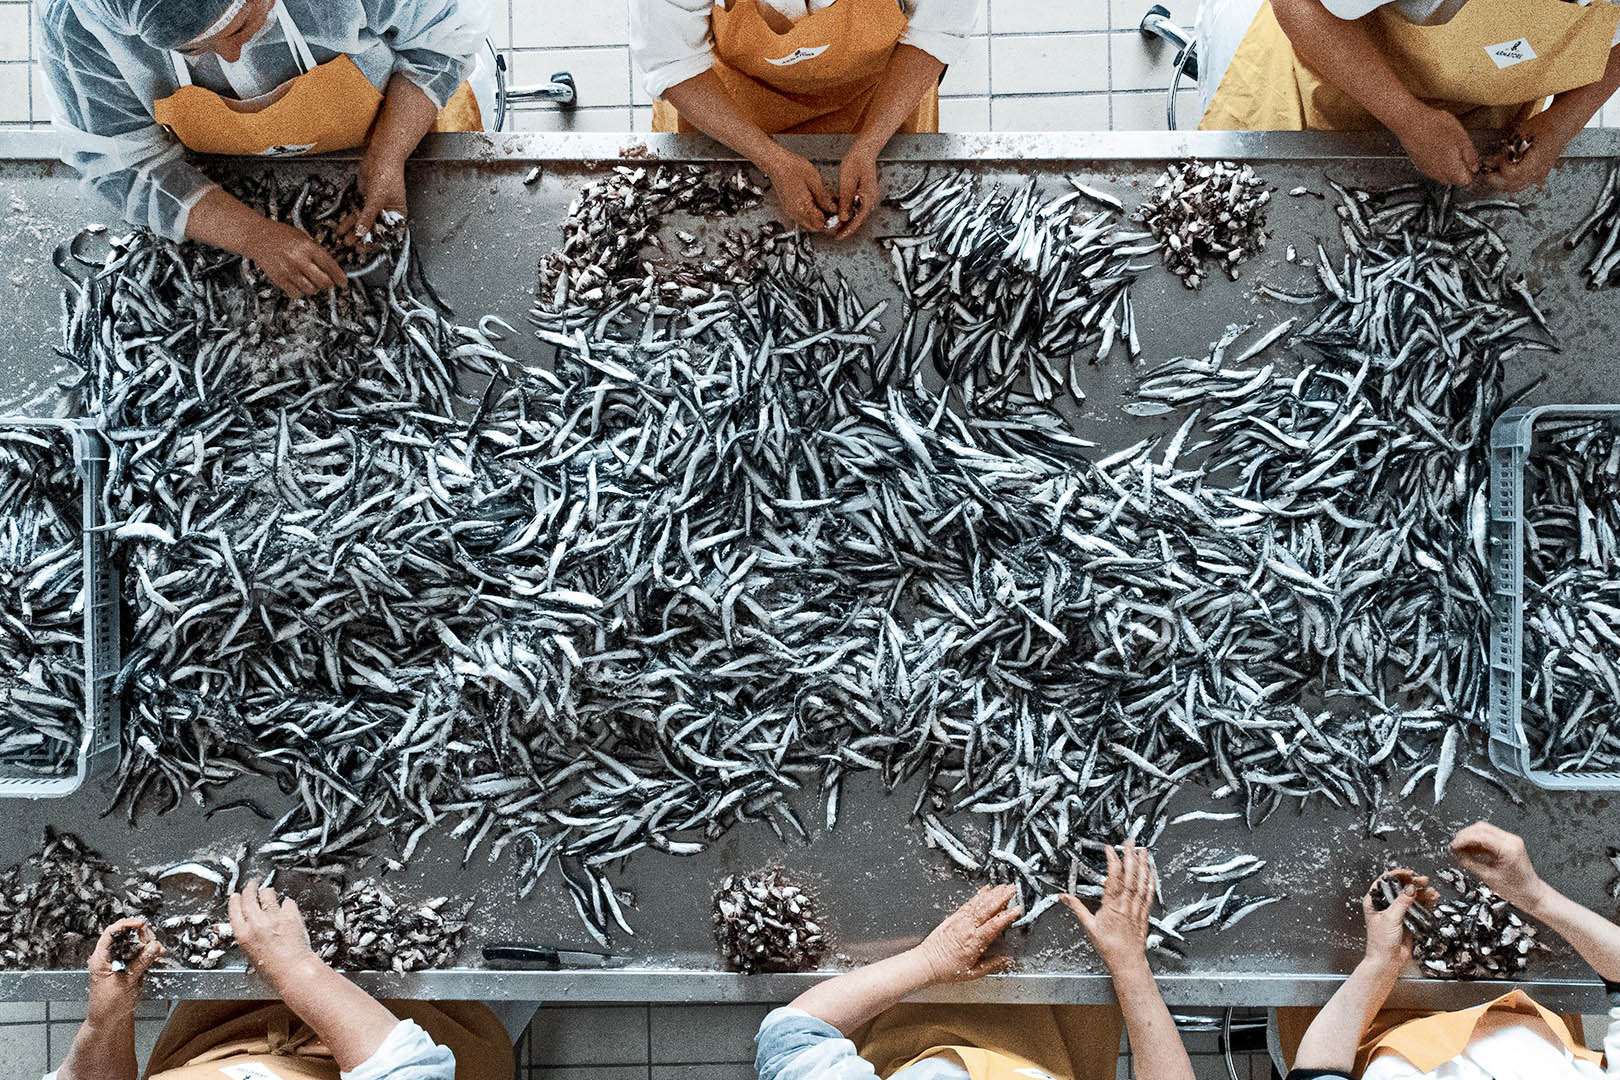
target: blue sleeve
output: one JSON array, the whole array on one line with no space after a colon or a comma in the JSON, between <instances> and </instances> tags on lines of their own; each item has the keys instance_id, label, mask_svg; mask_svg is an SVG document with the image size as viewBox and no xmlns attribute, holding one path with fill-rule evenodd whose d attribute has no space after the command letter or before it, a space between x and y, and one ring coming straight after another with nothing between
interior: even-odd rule
<instances>
[{"instance_id":1,"label":"blue sleeve","mask_svg":"<svg viewBox=\"0 0 1620 1080\"><path fill-rule=\"evenodd\" d=\"M184 157L180 143L152 118L151 103L140 99L100 39L84 27L68 0L37 4L36 35L62 159L78 172L83 187L114 205L129 224L148 227L168 239L182 240L192 206L215 185Z\"/></svg>"},{"instance_id":2,"label":"blue sleeve","mask_svg":"<svg viewBox=\"0 0 1620 1080\"><path fill-rule=\"evenodd\" d=\"M474 0L362 0L369 28L395 53L394 70L400 72L442 108L471 72L473 60L487 33L482 6Z\"/></svg>"},{"instance_id":3,"label":"blue sleeve","mask_svg":"<svg viewBox=\"0 0 1620 1080\"><path fill-rule=\"evenodd\" d=\"M764 1020L756 1036L756 1070L760 1080L877 1080L873 1066L860 1057L853 1043L832 1026L797 1009L785 1007L772 1011Z\"/></svg>"}]
</instances>

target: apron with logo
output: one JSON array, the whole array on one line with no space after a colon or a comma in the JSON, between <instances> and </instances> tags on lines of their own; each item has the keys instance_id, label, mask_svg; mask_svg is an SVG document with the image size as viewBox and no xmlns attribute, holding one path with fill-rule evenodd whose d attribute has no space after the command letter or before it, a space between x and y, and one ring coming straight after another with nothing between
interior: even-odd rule
<instances>
[{"instance_id":1,"label":"apron with logo","mask_svg":"<svg viewBox=\"0 0 1620 1080\"><path fill-rule=\"evenodd\" d=\"M930 1058L945 1057L959 1061L974 1080L1115 1080L1123 1017L1115 1006L958 1005L910 1004L896 1006L850 1035L861 1055L884 1078L910 1065Z\"/></svg>"},{"instance_id":2,"label":"apron with logo","mask_svg":"<svg viewBox=\"0 0 1620 1080\"><path fill-rule=\"evenodd\" d=\"M1363 18L1381 52L1409 90L1426 103L1453 113L1471 128L1505 128L1537 112L1547 97L1599 81L1605 71L1620 15L1620 7L1604 2L1581 5L1560 0L1469 0L1448 23L1427 25L1409 22L1388 4ZM1357 100L1316 74L1299 59L1268 2L1262 4L1220 82L1199 127L1208 130L1372 130L1381 125Z\"/></svg>"},{"instance_id":3,"label":"apron with logo","mask_svg":"<svg viewBox=\"0 0 1620 1080\"><path fill-rule=\"evenodd\" d=\"M288 13L283 0L276 0L274 12L301 73L268 93L249 100L232 99L194 84L185 57L176 51L170 55L179 86L175 93L154 103L153 116L191 150L203 153L229 155L284 156L350 149L364 144L384 98L346 54L318 65L308 44ZM482 130L480 107L469 84L462 84L441 111L432 131Z\"/></svg>"},{"instance_id":4,"label":"apron with logo","mask_svg":"<svg viewBox=\"0 0 1620 1080\"><path fill-rule=\"evenodd\" d=\"M779 33L762 13L760 0L733 0L729 8L716 4L711 15L715 73L743 112L769 134L844 134L858 131L909 21L895 0L841 0L804 16ZM938 130L938 86L933 86L899 131L906 133ZM665 101L654 105L653 131L696 131Z\"/></svg>"},{"instance_id":5,"label":"apron with logo","mask_svg":"<svg viewBox=\"0 0 1620 1080\"><path fill-rule=\"evenodd\" d=\"M176 1008L151 1055L145 1080L340 1080L340 1069L312 1030L283 1004L259 1002L185 1002ZM507 1080L514 1068L512 1045L502 1024L487 1007L477 1002L392 1001L384 1003L397 1017L414 1021L436 1042L450 1049L456 1060L456 1080Z\"/></svg>"}]
</instances>

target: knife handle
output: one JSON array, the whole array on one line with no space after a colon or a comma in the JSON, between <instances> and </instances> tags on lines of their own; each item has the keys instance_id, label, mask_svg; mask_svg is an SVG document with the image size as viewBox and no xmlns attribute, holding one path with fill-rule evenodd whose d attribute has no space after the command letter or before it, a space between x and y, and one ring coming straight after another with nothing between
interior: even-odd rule
<instances>
[{"instance_id":1,"label":"knife handle","mask_svg":"<svg viewBox=\"0 0 1620 1080\"><path fill-rule=\"evenodd\" d=\"M556 947L514 942L499 942L484 945L481 952L488 967L499 970L534 970L555 971L561 969L561 961Z\"/></svg>"}]
</instances>

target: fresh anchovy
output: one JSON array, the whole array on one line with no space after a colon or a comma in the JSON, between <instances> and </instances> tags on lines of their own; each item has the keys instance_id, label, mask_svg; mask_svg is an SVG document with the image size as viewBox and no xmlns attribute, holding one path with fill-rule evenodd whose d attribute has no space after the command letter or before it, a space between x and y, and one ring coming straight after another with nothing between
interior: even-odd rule
<instances>
[{"instance_id":1,"label":"fresh anchovy","mask_svg":"<svg viewBox=\"0 0 1620 1080\"><path fill-rule=\"evenodd\" d=\"M1257 873L1265 867L1266 861L1244 853L1222 863L1189 867L1188 872L1196 880L1203 883L1224 883L1243 880Z\"/></svg>"},{"instance_id":2,"label":"fresh anchovy","mask_svg":"<svg viewBox=\"0 0 1620 1080\"><path fill-rule=\"evenodd\" d=\"M1564 247L1572 252L1590 238L1594 241L1594 252L1584 270L1589 290L1613 286L1620 277L1620 165L1611 164L1606 180L1590 213L1565 237Z\"/></svg>"},{"instance_id":3,"label":"fresh anchovy","mask_svg":"<svg viewBox=\"0 0 1620 1080\"><path fill-rule=\"evenodd\" d=\"M131 927L114 933L111 937L108 950L109 965L112 971L125 971L141 955L143 947L140 929Z\"/></svg>"},{"instance_id":4,"label":"fresh anchovy","mask_svg":"<svg viewBox=\"0 0 1620 1080\"><path fill-rule=\"evenodd\" d=\"M410 972L452 966L461 948L474 900L458 904L443 896L415 902L396 897L374 880L355 881L344 889L332 909L317 909L308 915L311 943L317 955L338 970Z\"/></svg>"},{"instance_id":5,"label":"fresh anchovy","mask_svg":"<svg viewBox=\"0 0 1620 1080\"><path fill-rule=\"evenodd\" d=\"M816 969L829 946L814 896L790 879L783 869L775 867L756 872L725 877L713 899L713 919L721 960L727 969L752 974L767 972L801 972Z\"/></svg>"},{"instance_id":6,"label":"fresh anchovy","mask_svg":"<svg viewBox=\"0 0 1620 1080\"><path fill-rule=\"evenodd\" d=\"M1268 235L1266 227L1272 190L1247 164L1194 162L1174 163L1155 182L1153 190L1135 214L1135 220L1142 222L1163 244L1163 264L1190 289L1197 289L1213 267L1236 281L1238 264L1264 249Z\"/></svg>"},{"instance_id":7,"label":"fresh anchovy","mask_svg":"<svg viewBox=\"0 0 1620 1080\"><path fill-rule=\"evenodd\" d=\"M71 773L80 743L86 705L84 630L85 586L82 484L77 477L73 447L65 434L52 429L0 429L0 762L12 777L53 777Z\"/></svg>"}]
</instances>

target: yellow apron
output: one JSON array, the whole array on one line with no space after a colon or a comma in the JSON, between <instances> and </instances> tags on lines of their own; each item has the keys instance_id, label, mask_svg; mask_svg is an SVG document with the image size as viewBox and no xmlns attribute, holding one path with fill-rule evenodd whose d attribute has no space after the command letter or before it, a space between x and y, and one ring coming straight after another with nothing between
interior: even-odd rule
<instances>
[{"instance_id":1,"label":"yellow apron","mask_svg":"<svg viewBox=\"0 0 1620 1080\"><path fill-rule=\"evenodd\" d=\"M177 53L170 54L179 87L173 94L154 103L153 116L187 147L202 154L284 156L350 149L364 144L384 98L346 54L317 65L307 42L292 20L281 0L273 8L301 72L269 93L251 101L234 100L193 84L185 58ZM480 107L469 84L463 83L438 115L433 131L482 130Z\"/></svg>"},{"instance_id":2,"label":"yellow apron","mask_svg":"<svg viewBox=\"0 0 1620 1080\"><path fill-rule=\"evenodd\" d=\"M842 134L857 132L909 21L895 0L842 0L802 17L781 33L772 27L761 9L761 0L733 0L729 8L715 5L710 19L715 58L713 69L743 112L768 134ZM938 131L938 86L930 88L900 132ZM662 99L654 104L653 131L696 131Z\"/></svg>"},{"instance_id":3,"label":"yellow apron","mask_svg":"<svg viewBox=\"0 0 1620 1080\"><path fill-rule=\"evenodd\" d=\"M928 1058L944 1056L958 1059L974 1080L1115 1080L1123 1017L1117 1006L948 1005L897 1005L850 1035L861 1055L883 1078Z\"/></svg>"},{"instance_id":4,"label":"yellow apron","mask_svg":"<svg viewBox=\"0 0 1620 1080\"><path fill-rule=\"evenodd\" d=\"M1454 113L1470 128L1504 128L1535 113L1547 97L1599 81L1604 73L1620 16L1620 7L1605 2L1583 6L1561 0L1468 0L1453 19L1440 25L1409 23L1389 4L1364 17L1380 51L1411 92L1427 103ZM1220 83L1199 126L1207 130L1366 130L1379 128L1378 121L1355 99L1315 73L1299 59L1267 0L1261 6Z\"/></svg>"},{"instance_id":5,"label":"yellow apron","mask_svg":"<svg viewBox=\"0 0 1620 1080\"><path fill-rule=\"evenodd\" d=\"M1466 1011L1435 1013L1406 1010L1383 1010L1377 1014L1361 1038L1353 1075L1361 1075L1374 1057L1383 1052L1398 1053L1426 1073L1462 1054L1484 1014L1494 1008L1539 1017L1573 1054L1602 1065L1602 1055L1584 1049L1584 1030L1580 1016L1560 1017L1534 1003L1523 991L1516 991ZM1321 1010L1314 1008L1280 1008L1276 1010L1278 1039L1285 1066L1292 1070L1305 1033Z\"/></svg>"},{"instance_id":6,"label":"yellow apron","mask_svg":"<svg viewBox=\"0 0 1620 1080\"><path fill-rule=\"evenodd\" d=\"M145 1080L340 1080L340 1069L313 1032L283 1004L259 1002L184 1002L175 1010L152 1053ZM509 1080L514 1068L512 1044L498 1018L480 1002L389 1001L384 1003L396 1016L416 1022L438 1043L450 1049L456 1060L456 1080Z\"/></svg>"}]
</instances>

